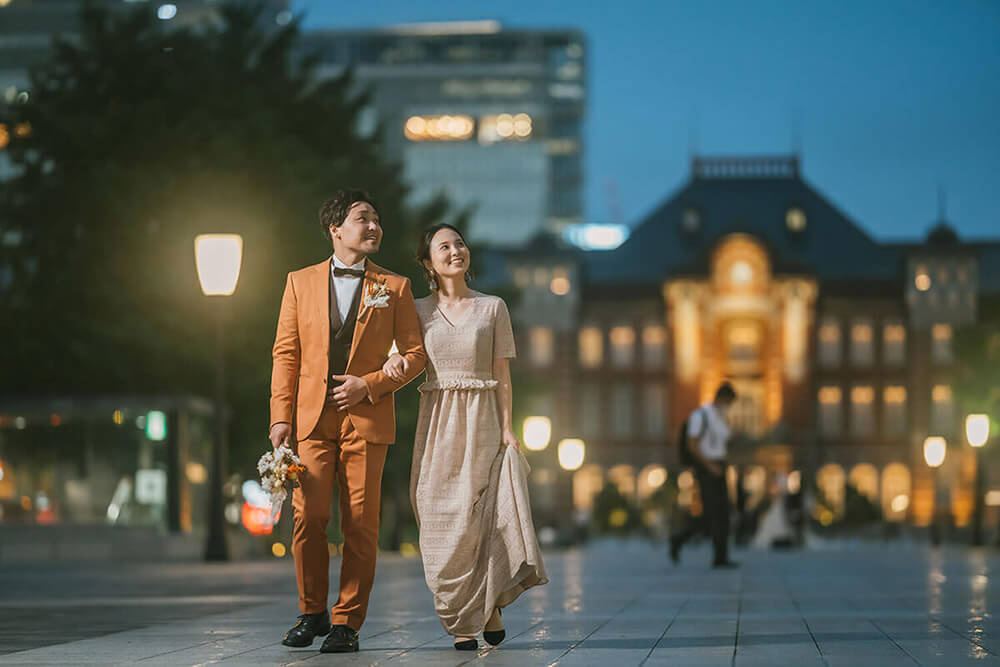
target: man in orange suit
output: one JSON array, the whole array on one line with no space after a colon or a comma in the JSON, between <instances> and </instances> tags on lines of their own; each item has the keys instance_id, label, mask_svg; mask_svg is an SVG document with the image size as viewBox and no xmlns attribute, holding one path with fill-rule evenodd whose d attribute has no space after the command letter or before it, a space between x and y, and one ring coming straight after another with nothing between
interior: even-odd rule
<instances>
[{"instance_id":1,"label":"man in orange suit","mask_svg":"<svg viewBox=\"0 0 1000 667\"><path fill-rule=\"evenodd\" d=\"M323 204L319 215L324 235L333 242L333 257L288 275L279 316L273 354L270 407L270 438L273 446L295 446L305 470L293 494L294 524L292 546L302 615L284 637L283 644L296 647L310 646L316 636L326 635L321 652L358 652L358 631L364 621L375 572L382 472L388 446L395 441L394 393L424 370L426 358L409 280L375 265L368 257L379 250L383 232L375 203L363 190L345 190ZM338 602L328 612L329 556L326 532L335 481L340 485L341 524L344 541ZM381 371L394 342L404 359L404 379L396 382Z\"/></svg>"}]
</instances>

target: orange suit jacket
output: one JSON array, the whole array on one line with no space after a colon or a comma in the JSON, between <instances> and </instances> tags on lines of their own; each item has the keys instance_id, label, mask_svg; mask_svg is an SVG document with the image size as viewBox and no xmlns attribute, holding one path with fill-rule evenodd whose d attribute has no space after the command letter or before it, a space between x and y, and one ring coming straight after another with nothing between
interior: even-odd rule
<instances>
[{"instance_id":1,"label":"orange suit jacket","mask_svg":"<svg viewBox=\"0 0 1000 667\"><path fill-rule=\"evenodd\" d=\"M347 410L349 417L360 436L370 443L391 444L395 439L394 393L421 373L426 363L421 331L409 279L381 268L367 259L356 323L350 351L346 374L361 377L368 386L368 397ZM270 425L285 422L293 424L295 440L306 440L318 423L327 396L330 337L330 259L320 263L288 274L281 305L273 351L270 406ZM395 341L398 350L411 364L403 382L392 381L381 370ZM388 293L387 305L378 307L367 301L379 291Z\"/></svg>"}]
</instances>

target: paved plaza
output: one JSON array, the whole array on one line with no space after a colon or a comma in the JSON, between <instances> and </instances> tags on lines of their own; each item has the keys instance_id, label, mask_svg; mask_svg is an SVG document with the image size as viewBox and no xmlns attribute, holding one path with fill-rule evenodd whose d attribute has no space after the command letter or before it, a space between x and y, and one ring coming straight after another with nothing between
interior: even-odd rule
<instances>
[{"instance_id":1,"label":"paved plaza","mask_svg":"<svg viewBox=\"0 0 1000 667\"><path fill-rule=\"evenodd\" d=\"M219 662L236 665L460 665L464 664L529 665L946 665L1000 661L1000 623L990 611L1000 603L1000 555L953 546L937 551L917 544L835 544L798 552L736 551L744 566L735 571L710 571L706 546L691 548L678 568L668 565L662 546L632 541L594 543L587 548L546 554L551 582L524 595L504 614L509 638L498 648L483 647L478 653L456 653L434 614L419 562L387 554L381 558L369 618L361 633L362 653L351 655L320 655L318 640L311 649L287 649L278 642L297 614L291 563L287 560L217 565L191 564L9 566L0 571L0 664L98 664L201 665Z\"/></svg>"}]
</instances>

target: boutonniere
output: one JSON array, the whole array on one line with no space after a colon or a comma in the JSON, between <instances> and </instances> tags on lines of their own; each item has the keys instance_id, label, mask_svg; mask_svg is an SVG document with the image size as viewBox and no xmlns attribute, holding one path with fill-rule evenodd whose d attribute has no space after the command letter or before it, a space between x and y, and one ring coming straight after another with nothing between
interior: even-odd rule
<instances>
[{"instance_id":1,"label":"boutonniere","mask_svg":"<svg viewBox=\"0 0 1000 667\"><path fill-rule=\"evenodd\" d=\"M388 307L391 294L389 287L384 281L380 282L372 281L366 285L366 293L364 299L364 306L374 308L383 308Z\"/></svg>"}]
</instances>

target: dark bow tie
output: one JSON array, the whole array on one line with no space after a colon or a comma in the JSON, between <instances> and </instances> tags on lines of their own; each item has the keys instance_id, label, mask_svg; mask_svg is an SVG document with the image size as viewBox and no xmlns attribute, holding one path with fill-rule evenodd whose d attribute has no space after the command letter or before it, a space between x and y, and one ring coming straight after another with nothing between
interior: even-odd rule
<instances>
[{"instance_id":1,"label":"dark bow tie","mask_svg":"<svg viewBox=\"0 0 1000 667\"><path fill-rule=\"evenodd\" d=\"M334 277L340 277L349 276L359 278L364 278L364 271L355 269L346 268L334 267L333 272Z\"/></svg>"}]
</instances>

